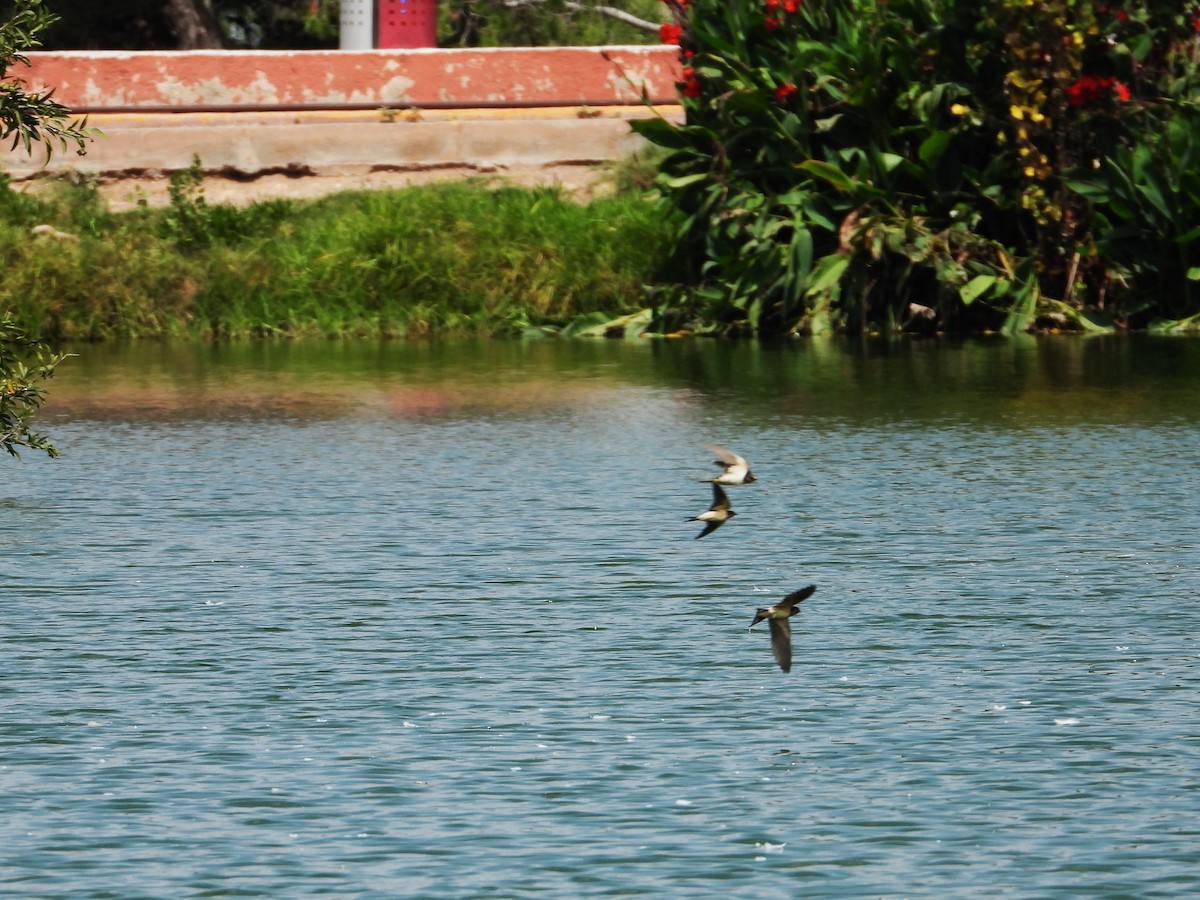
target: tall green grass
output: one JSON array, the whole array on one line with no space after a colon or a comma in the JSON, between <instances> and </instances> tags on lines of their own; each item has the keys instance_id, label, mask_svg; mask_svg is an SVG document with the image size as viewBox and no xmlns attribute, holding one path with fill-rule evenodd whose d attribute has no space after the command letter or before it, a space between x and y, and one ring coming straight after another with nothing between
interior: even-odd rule
<instances>
[{"instance_id":1,"label":"tall green grass","mask_svg":"<svg viewBox=\"0 0 1200 900\"><path fill-rule=\"evenodd\" d=\"M4 261L0 308L11 310L26 327L48 339L94 340L166 336L235 337L278 335L403 336L458 333L491 334L558 325L598 312L617 316L640 306L644 284L654 280L671 238L661 210L642 192L629 188L581 205L557 188L490 187L476 181L336 195L313 201L275 200L243 207L207 204L194 172L176 177L167 208L108 211L95 189L84 183L65 183L45 198L33 198L0 186L0 256ZM48 225L65 237L31 234L37 225Z\"/></svg>"}]
</instances>

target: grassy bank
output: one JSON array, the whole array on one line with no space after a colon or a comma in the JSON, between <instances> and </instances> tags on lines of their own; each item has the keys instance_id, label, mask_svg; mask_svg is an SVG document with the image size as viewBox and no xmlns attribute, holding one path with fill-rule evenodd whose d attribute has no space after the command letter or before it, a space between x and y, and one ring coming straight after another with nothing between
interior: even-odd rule
<instances>
[{"instance_id":1,"label":"grassy bank","mask_svg":"<svg viewBox=\"0 0 1200 900\"><path fill-rule=\"evenodd\" d=\"M27 328L49 340L95 340L168 336L231 337L275 335L412 336L439 333L498 334L622 314L641 306L643 284L654 279L669 250L671 228L641 190L625 189L581 205L557 189L485 188L472 182L339 194L312 201L273 200L242 207L206 203L196 172L176 177L168 207L112 213L92 186L65 183L45 196L34 197L0 186L0 256L5 262L0 287L0 309L10 309Z\"/></svg>"}]
</instances>

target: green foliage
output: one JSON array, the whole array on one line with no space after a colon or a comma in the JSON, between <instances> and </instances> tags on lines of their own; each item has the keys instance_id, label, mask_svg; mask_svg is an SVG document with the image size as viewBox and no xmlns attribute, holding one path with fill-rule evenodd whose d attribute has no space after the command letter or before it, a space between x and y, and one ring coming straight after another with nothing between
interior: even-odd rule
<instances>
[{"instance_id":1,"label":"green foliage","mask_svg":"<svg viewBox=\"0 0 1200 900\"><path fill-rule=\"evenodd\" d=\"M49 155L56 142L64 149L73 142L82 155L88 135L83 121L68 123L68 110L51 99L50 90L40 94L26 92L22 81L8 76L12 64L29 64L22 51L38 46L38 36L54 19L41 5L39 0L17 0L8 18L0 22L0 138L13 137L12 148L22 145L28 154L37 146L44 146ZM41 450L53 458L58 453L47 437L32 430L30 422L45 397L39 383L52 375L55 368L65 357L53 353L18 324L7 306L0 306L0 389L0 448L17 457L19 447ZM9 179L0 178L0 212L22 219L33 211L33 204L13 195L9 188ZM9 276L9 255L3 254L6 263L5 278Z\"/></svg>"},{"instance_id":2,"label":"green foliage","mask_svg":"<svg viewBox=\"0 0 1200 900\"><path fill-rule=\"evenodd\" d=\"M171 16L171 5L163 0L72 0L57 4L58 19L44 34L45 45L52 49L108 49L131 50L174 49L178 47L177 28ZM338 0L212 0L212 11L224 45L231 48L277 49L306 49L338 46Z\"/></svg>"},{"instance_id":3,"label":"green foliage","mask_svg":"<svg viewBox=\"0 0 1200 900\"><path fill-rule=\"evenodd\" d=\"M57 144L64 151L73 144L81 156L85 151L85 144L90 138L85 118L69 121L71 111L52 99L53 90L36 93L27 92L23 81L8 72L14 64L29 65L24 51L40 46L39 35L56 20L42 5L41 0L15 0L10 17L0 22L0 141L12 137L11 150L21 145L26 153L32 153L34 146L42 146L49 155Z\"/></svg>"},{"instance_id":4,"label":"green foliage","mask_svg":"<svg viewBox=\"0 0 1200 900\"><path fill-rule=\"evenodd\" d=\"M439 333L519 333L529 327L562 326L593 311L611 317L629 312L667 253L670 225L642 192L618 192L581 205L555 189L494 188L482 183L456 183L398 190L339 194L315 201L275 201L243 207L204 203L193 173L178 178L168 207L111 214L87 184L66 183L42 199L0 196L0 255L10 262L0 286L0 308L11 309L21 324L57 339L99 339L186 335L229 337L312 334L397 336ZM31 238L31 230L44 224L63 236Z\"/></svg>"},{"instance_id":5,"label":"green foliage","mask_svg":"<svg viewBox=\"0 0 1200 900\"><path fill-rule=\"evenodd\" d=\"M44 391L38 383L51 377L56 366L66 358L66 354L54 354L42 343L30 337L26 331L18 326L11 315L6 312L0 315L0 447L14 457L19 455L18 448L23 447L46 452L51 458L59 455L47 437L32 430L31 420L44 399Z\"/></svg>"},{"instance_id":6,"label":"green foliage","mask_svg":"<svg viewBox=\"0 0 1200 900\"><path fill-rule=\"evenodd\" d=\"M1111 276L1125 285L1121 293L1130 298L1128 315L1136 321L1154 319L1177 320L1194 317L1200 309L1200 287L1195 283L1200 269L1200 110L1193 106L1180 106L1169 119L1141 132L1137 143L1116 146L1091 170L1080 170L1067 182L1072 189L1091 203L1095 242L1088 250L1096 259L1103 260Z\"/></svg>"},{"instance_id":7,"label":"green foliage","mask_svg":"<svg viewBox=\"0 0 1200 900\"><path fill-rule=\"evenodd\" d=\"M439 3L439 45L447 47L460 46L549 46L564 45L587 46L656 43L659 37L653 27L639 27L630 20L637 20L649 24L656 23L661 15L661 0L570 0L452 0ZM623 13L629 18L617 17Z\"/></svg>"},{"instance_id":8,"label":"green foliage","mask_svg":"<svg viewBox=\"0 0 1200 900\"><path fill-rule=\"evenodd\" d=\"M208 204L204 192L204 172L197 154L188 169L170 174L168 190L169 204L165 215L160 221L162 235L175 241L183 251L207 247L215 241L233 245L268 232L291 212L292 204L286 200L265 201L243 208L225 204L215 206Z\"/></svg>"},{"instance_id":9,"label":"green foliage","mask_svg":"<svg viewBox=\"0 0 1200 900\"><path fill-rule=\"evenodd\" d=\"M1199 266L1190 175L1169 186L1168 172L1194 169L1196 26L1172 4L1150 3L1120 11L1076 0L971 2L957 0L666 0L681 31L683 125L656 118L634 123L635 130L669 151L658 186L681 216L674 256L680 284L662 293L661 325L768 334L802 330L987 329L1021 331L1039 318L1079 322L1087 307L1106 303L1113 320L1128 324L1143 295L1171 289L1179 301L1165 309L1175 316L1197 312L1184 275Z\"/></svg>"},{"instance_id":10,"label":"green foliage","mask_svg":"<svg viewBox=\"0 0 1200 900\"><path fill-rule=\"evenodd\" d=\"M596 10L594 6L614 9L644 21L657 22L661 8L660 0L609 0L605 2L550 0L438 0L440 46L527 46L632 44L658 41L655 32ZM176 23L172 21L170 5L160 0L74 0L58 6L59 18L45 34L46 46L53 49L114 49L133 50L172 49L178 46ZM338 0L212 0L212 9L222 45L229 48L284 49L332 48L338 46L339 10ZM0 14L7 4L0 0Z\"/></svg>"}]
</instances>

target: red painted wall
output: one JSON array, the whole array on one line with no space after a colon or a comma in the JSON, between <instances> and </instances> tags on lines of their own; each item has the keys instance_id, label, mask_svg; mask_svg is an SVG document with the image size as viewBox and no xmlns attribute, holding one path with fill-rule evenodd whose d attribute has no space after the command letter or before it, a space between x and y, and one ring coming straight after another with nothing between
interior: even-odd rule
<instances>
[{"instance_id":1,"label":"red painted wall","mask_svg":"<svg viewBox=\"0 0 1200 900\"><path fill-rule=\"evenodd\" d=\"M467 107L484 105L604 105L640 102L642 89L656 103L676 103L675 83L679 76L678 49L672 46L638 47L503 48L428 50L320 51L39 52L28 54L33 68L9 71L35 89L55 88L55 99L78 111L228 108L283 108L357 106Z\"/></svg>"}]
</instances>

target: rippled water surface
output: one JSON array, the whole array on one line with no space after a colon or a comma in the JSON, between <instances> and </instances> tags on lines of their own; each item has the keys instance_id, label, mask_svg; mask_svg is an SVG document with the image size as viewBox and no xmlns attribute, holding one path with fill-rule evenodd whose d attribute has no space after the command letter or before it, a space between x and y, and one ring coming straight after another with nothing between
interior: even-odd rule
<instances>
[{"instance_id":1,"label":"rippled water surface","mask_svg":"<svg viewBox=\"0 0 1200 900\"><path fill-rule=\"evenodd\" d=\"M61 370L42 422L63 456L0 462L0 894L15 897L311 896L1186 897L1200 896L1200 482L1200 344L1186 341L1049 339L1015 342L785 345L502 343L87 347ZM700 542L694 516L710 504L708 440L748 455L759 483L729 490L738 517ZM773 664L766 629L747 630L755 609L810 581L819 587L795 622L795 666L786 676Z\"/></svg>"}]
</instances>

